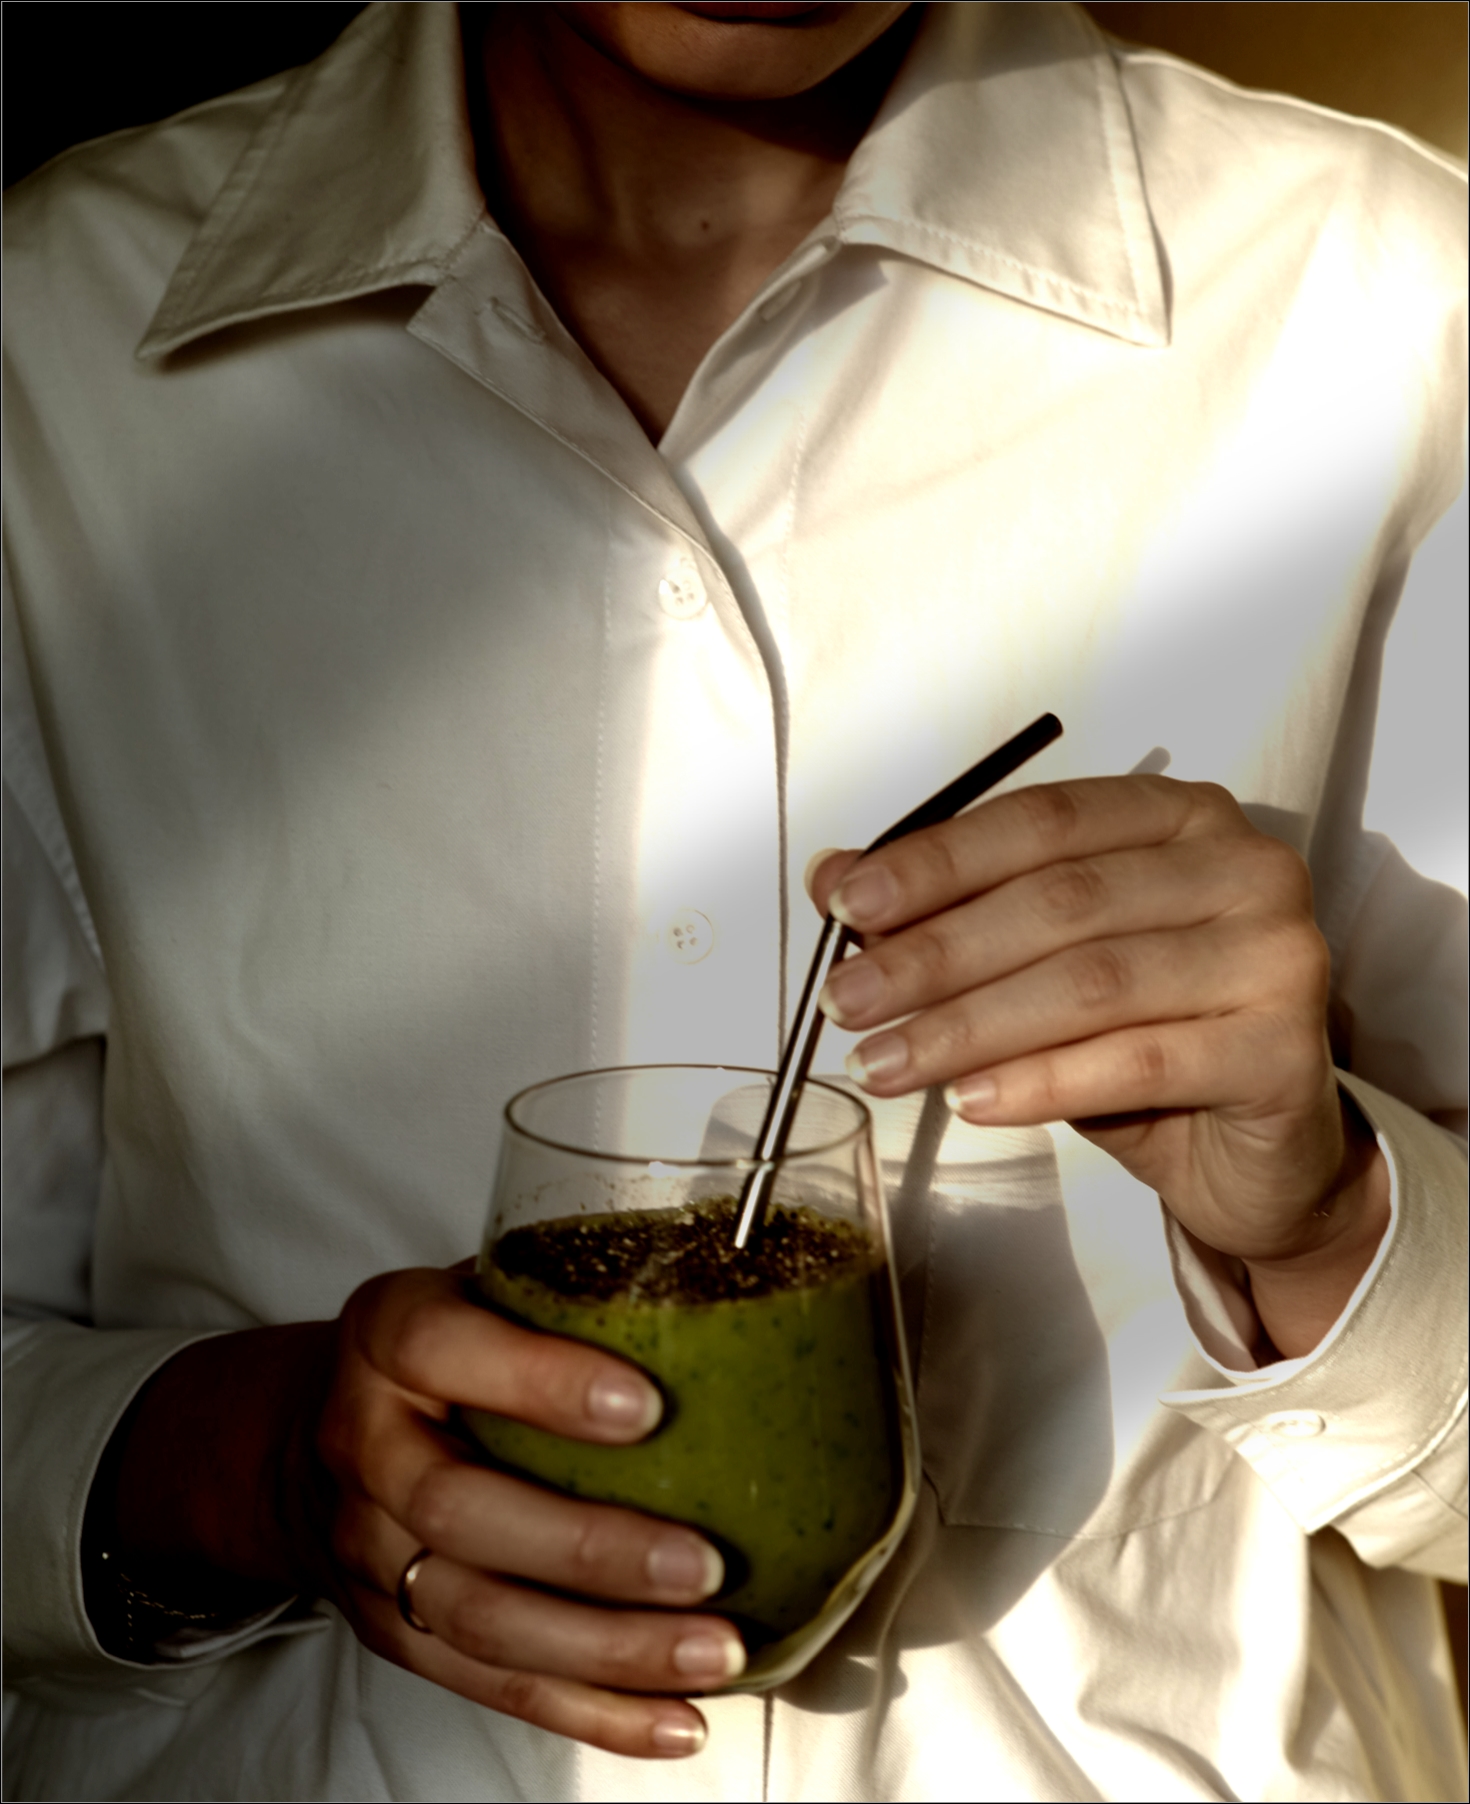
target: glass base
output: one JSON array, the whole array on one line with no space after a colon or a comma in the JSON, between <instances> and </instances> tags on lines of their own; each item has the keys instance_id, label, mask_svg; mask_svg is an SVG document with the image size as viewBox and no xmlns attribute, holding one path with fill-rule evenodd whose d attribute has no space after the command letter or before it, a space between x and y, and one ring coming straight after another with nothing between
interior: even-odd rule
<instances>
[{"instance_id":1,"label":"glass base","mask_svg":"<svg viewBox=\"0 0 1470 1804\"><path fill-rule=\"evenodd\" d=\"M835 1588L817 1617L781 1639L765 1643L751 1654L746 1668L739 1678L720 1688L718 1695L737 1693L755 1694L773 1690L795 1678L817 1656L856 1611L902 1541L914 1513L917 1493L914 1484L905 1483L897 1512L885 1536L849 1569ZM718 1612L717 1599L707 1607Z\"/></svg>"}]
</instances>

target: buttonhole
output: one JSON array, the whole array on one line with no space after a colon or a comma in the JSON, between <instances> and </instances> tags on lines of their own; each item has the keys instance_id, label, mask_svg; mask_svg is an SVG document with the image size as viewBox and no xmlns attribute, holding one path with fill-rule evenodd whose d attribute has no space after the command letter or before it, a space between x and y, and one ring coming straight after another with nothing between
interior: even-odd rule
<instances>
[{"instance_id":1,"label":"buttonhole","mask_svg":"<svg viewBox=\"0 0 1470 1804\"><path fill-rule=\"evenodd\" d=\"M498 298L491 298L490 307L494 314L522 336L535 343L544 342L547 335L542 329L516 310Z\"/></svg>"}]
</instances>

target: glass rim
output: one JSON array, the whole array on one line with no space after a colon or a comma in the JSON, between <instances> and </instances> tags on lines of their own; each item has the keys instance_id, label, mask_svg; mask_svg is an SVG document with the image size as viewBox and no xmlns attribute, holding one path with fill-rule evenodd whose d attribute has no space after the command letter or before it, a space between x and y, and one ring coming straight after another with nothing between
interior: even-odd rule
<instances>
[{"instance_id":1,"label":"glass rim","mask_svg":"<svg viewBox=\"0 0 1470 1804\"><path fill-rule=\"evenodd\" d=\"M809 1077L802 1083L825 1091L852 1105L858 1112L858 1120L848 1132L813 1146L804 1146L794 1152L789 1148L775 1161L763 1161L751 1156L699 1159L670 1159L651 1154L604 1152L555 1140L519 1123L513 1112L519 1104L538 1093L583 1079L615 1076L626 1073L698 1071L757 1076L774 1081L778 1075L774 1070L752 1067L676 1062L594 1068L565 1074L525 1087L510 1098L501 1112L506 1127L522 1138L548 1148L585 1158L644 1167L654 1162L671 1170L754 1170L768 1163L778 1166L838 1150L872 1129L873 1117L866 1102L833 1083Z\"/></svg>"}]
</instances>

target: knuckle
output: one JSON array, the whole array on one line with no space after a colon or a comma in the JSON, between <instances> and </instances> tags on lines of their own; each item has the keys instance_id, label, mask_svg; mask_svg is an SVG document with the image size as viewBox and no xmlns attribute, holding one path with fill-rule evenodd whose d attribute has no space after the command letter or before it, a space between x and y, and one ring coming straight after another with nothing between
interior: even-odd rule
<instances>
[{"instance_id":1,"label":"knuckle","mask_svg":"<svg viewBox=\"0 0 1470 1804\"><path fill-rule=\"evenodd\" d=\"M451 1542L460 1516L460 1493L459 1473L453 1466L446 1463L429 1465L419 1476L412 1489L404 1513L404 1524L421 1544L441 1547Z\"/></svg>"},{"instance_id":2,"label":"knuckle","mask_svg":"<svg viewBox=\"0 0 1470 1804\"><path fill-rule=\"evenodd\" d=\"M1229 854L1253 895L1270 895L1277 888L1285 867L1283 855L1289 851L1281 842L1262 834L1254 834L1237 845L1230 845Z\"/></svg>"},{"instance_id":3,"label":"knuckle","mask_svg":"<svg viewBox=\"0 0 1470 1804\"><path fill-rule=\"evenodd\" d=\"M518 1670L507 1670L500 1678L495 1699L495 1707L505 1714L527 1721L538 1722L548 1715L548 1687L540 1675Z\"/></svg>"},{"instance_id":4,"label":"knuckle","mask_svg":"<svg viewBox=\"0 0 1470 1804\"><path fill-rule=\"evenodd\" d=\"M943 987L950 971L953 950L946 932L935 921L927 921L910 929L904 937L902 948L903 971L893 973L902 979L915 980L927 991Z\"/></svg>"},{"instance_id":5,"label":"knuckle","mask_svg":"<svg viewBox=\"0 0 1470 1804\"><path fill-rule=\"evenodd\" d=\"M559 1415L581 1415L579 1405L587 1377L581 1352L547 1335L529 1335L519 1346L507 1372L519 1405L528 1410L552 1412Z\"/></svg>"},{"instance_id":6,"label":"knuckle","mask_svg":"<svg viewBox=\"0 0 1470 1804\"><path fill-rule=\"evenodd\" d=\"M1310 871L1304 859L1293 853L1289 858L1286 876L1287 899L1297 912L1309 920L1314 919L1315 899L1314 890Z\"/></svg>"},{"instance_id":7,"label":"knuckle","mask_svg":"<svg viewBox=\"0 0 1470 1804\"><path fill-rule=\"evenodd\" d=\"M315 1432L315 1449L328 1471L339 1480L356 1481L373 1466L375 1451L381 1440L381 1410L373 1408L373 1395L355 1389L345 1392L335 1387L329 1394L318 1417Z\"/></svg>"},{"instance_id":8,"label":"knuckle","mask_svg":"<svg viewBox=\"0 0 1470 1804\"><path fill-rule=\"evenodd\" d=\"M1262 923L1259 930L1263 936L1262 956L1259 963L1274 985L1313 995L1330 982L1331 958L1326 942L1316 924L1309 916L1292 913L1273 915Z\"/></svg>"},{"instance_id":9,"label":"knuckle","mask_svg":"<svg viewBox=\"0 0 1470 1804\"><path fill-rule=\"evenodd\" d=\"M1192 781L1178 786L1184 793L1186 805L1178 831L1186 835L1197 833L1218 834L1222 832L1237 834L1251 830L1251 824L1234 795L1222 785L1209 781Z\"/></svg>"},{"instance_id":10,"label":"knuckle","mask_svg":"<svg viewBox=\"0 0 1470 1804\"><path fill-rule=\"evenodd\" d=\"M645 1672L647 1665L646 1650L638 1633L617 1617L609 1617L608 1622L600 1627L598 1665L604 1675L614 1683Z\"/></svg>"},{"instance_id":11,"label":"knuckle","mask_svg":"<svg viewBox=\"0 0 1470 1804\"><path fill-rule=\"evenodd\" d=\"M1081 818L1081 802L1066 784L1038 785L1016 791L1013 798L1022 811L1032 832L1046 850L1060 849L1070 842Z\"/></svg>"},{"instance_id":12,"label":"knuckle","mask_svg":"<svg viewBox=\"0 0 1470 1804\"><path fill-rule=\"evenodd\" d=\"M1145 1098L1164 1093L1170 1073L1170 1060L1163 1041L1155 1033L1142 1033L1135 1037L1128 1046L1127 1053L1131 1083L1137 1093Z\"/></svg>"},{"instance_id":13,"label":"knuckle","mask_svg":"<svg viewBox=\"0 0 1470 1804\"><path fill-rule=\"evenodd\" d=\"M938 1013L940 1017L932 1022L929 1055L936 1068L957 1072L975 1069L975 1030L967 1015L956 1007Z\"/></svg>"},{"instance_id":14,"label":"knuckle","mask_svg":"<svg viewBox=\"0 0 1470 1804\"><path fill-rule=\"evenodd\" d=\"M1064 1111L1060 1073L1052 1060L1044 1059L1037 1064L1030 1074L1029 1088L1037 1110L1041 1117L1048 1120L1062 1119Z\"/></svg>"},{"instance_id":15,"label":"knuckle","mask_svg":"<svg viewBox=\"0 0 1470 1804\"><path fill-rule=\"evenodd\" d=\"M501 1612L498 1599L488 1585L472 1584L460 1590L445 1611L444 1635L452 1644L480 1659L494 1664L502 1655Z\"/></svg>"},{"instance_id":16,"label":"knuckle","mask_svg":"<svg viewBox=\"0 0 1470 1804\"><path fill-rule=\"evenodd\" d=\"M1041 911L1054 922L1067 925L1097 914L1105 906L1108 895L1107 884L1096 864L1088 859L1052 865L1038 875L1036 900Z\"/></svg>"},{"instance_id":17,"label":"knuckle","mask_svg":"<svg viewBox=\"0 0 1470 1804\"><path fill-rule=\"evenodd\" d=\"M914 835L908 845L901 849L916 862L920 891L924 894L950 894L963 885L963 874L959 862L954 832L943 826ZM895 870L895 874L903 884L902 872Z\"/></svg>"},{"instance_id":18,"label":"knuckle","mask_svg":"<svg viewBox=\"0 0 1470 1804\"><path fill-rule=\"evenodd\" d=\"M1251 828L1238 842L1232 841L1229 854L1244 873L1249 873L1252 887L1258 890L1272 892L1309 883L1305 859L1289 844L1273 835Z\"/></svg>"},{"instance_id":19,"label":"knuckle","mask_svg":"<svg viewBox=\"0 0 1470 1804\"><path fill-rule=\"evenodd\" d=\"M398 1323L394 1343L395 1376L410 1389L431 1393L434 1387L434 1375L440 1363L444 1342L443 1310L439 1300L425 1298L413 1301L406 1307Z\"/></svg>"},{"instance_id":20,"label":"knuckle","mask_svg":"<svg viewBox=\"0 0 1470 1804\"><path fill-rule=\"evenodd\" d=\"M1289 955L1300 986L1313 1002L1325 1001L1331 983L1331 956L1326 941L1314 922L1309 919L1292 921L1286 934Z\"/></svg>"},{"instance_id":21,"label":"knuckle","mask_svg":"<svg viewBox=\"0 0 1470 1804\"><path fill-rule=\"evenodd\" d=\"M1259 883L1261 890L1282 906L1302 915L1311 916L1313 895L1309 869L1304 858L1292 847L1278 840L1266 838L1262 841L1261 872Z\"/></svg>"},{"instance_id":22,"label":"knuckle","mask_svg":"<svg viewBox=\"0 0 1470 1804\"><path fill-rule=\"evenodd\" d=\"M1215 782L1206 780L1191 782L1187 786L1200 811L1224 819L1236 819L1243 818L1239 804L1234 796L1227 788Z\"/></svg>"},{"instance_id":23,"label":"knuckle","mask_svg":"<svg viewBox=\"0 0 1470 1804\"><path fill-rule=\"evenodd\" d=\"M600 1515L579 1512L572 1521L565 1557L574 1590L587 1589L591 1582L600 1578L609 1562L611 1538Z\"/></svg>"},{"instance_id":24,"label":"knuckle","mask_svg":"<svg viewBox=\"0 0 1470 1804\"><path fill-rule=\"evenodd\" d=\"M353 1420L343 1412L329 1406L319 1421L316 1436L317 1453L329 1473L340 1480L358 1474L362 1465L362 1439Z\"/></svg>"},{"instance_id":25,"label":"knuckle","mask_svg":"<svg viewBox=\"0 0 1470 1804\"><path fill-rule=\"evenodd\" d=\"M1085 1009L1092 1011L1107 1007L1128 991L1131 983L1131 973L1126 959L1115 945L1097 944L1078 949L1067 962L1067 974L1074 1000Z\"/></svg>"}]
</instances>

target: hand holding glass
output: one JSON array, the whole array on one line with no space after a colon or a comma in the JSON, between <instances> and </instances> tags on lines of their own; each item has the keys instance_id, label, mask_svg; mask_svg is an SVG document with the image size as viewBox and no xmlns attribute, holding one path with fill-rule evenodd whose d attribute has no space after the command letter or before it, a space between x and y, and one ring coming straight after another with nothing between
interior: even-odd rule
<instances>
[{"instance_id":1,"label":"hand holding glass","mask_svg":"<svg viewBox=\"0 0 1470 1804\"><path fill-rule=\"evenodd\" d=\"M739 1251L733 1241L737 1205L772 1089L770 1073L675 1065L585 1073L529 1089L509 1104L499 1172L477 1275L488 1303L527 1326L598 1345L637 1364L659 1385L666 1406L658 1428L640 1444L616 1447L569 1440L503 1417L466 1410L467 1425L497 1462L573 1495L632 1507L697 1528L726 1559L726 1587L709 1605L737 1624L751 1657L734 1690L766 1690L799 1672L852 1613L898 1544L912 1512L919 1468L910 1385L898 1325L886 1225L866 1107L837 1088L808 1082L777 1172L759 1242Z\"/></svg>"}]
</instances>

